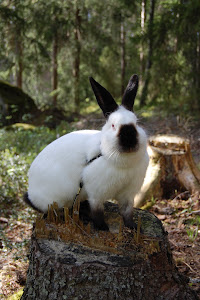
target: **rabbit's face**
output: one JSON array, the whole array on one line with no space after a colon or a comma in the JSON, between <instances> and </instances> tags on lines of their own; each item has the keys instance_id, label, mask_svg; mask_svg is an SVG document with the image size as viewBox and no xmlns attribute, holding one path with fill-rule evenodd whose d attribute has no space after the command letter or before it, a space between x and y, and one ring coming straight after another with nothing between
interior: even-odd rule
<instances>
[{"instance_id":1,"label":"rabbit's face","mask_svg":"<svg viewBox=\"0 0 200 300\"><path fill-rule=\"evenodd\" d=\"M111 159L119 160L120 153L126 155L120 155L124 158L130 157L131 152L133 154L146 147L146 135L143 129L137 125L137 117L133 112L133 108L135 97L137 93L138 85L138 75L133 75L130 79L123 96L122 101L122 105L118 106L112 96L108 91L92 78L90 78L91 85L99 105L102 110L107 121L102 129L101 144L101 153Z\"/></svg>"},{"instance_id":2,"label":"rabbit's face","mask_svg":"<svg viewBox=\"0 0 200 300\"><path fill-rule=\"evenodd\" d=\"M139 134L137 128L137 118L133 112L129 111L122 106L120 106L117 110L110 115L107 121L102 130L102 145L104 149L109 149L110 153L116 152L119 153L129 153L137 151L139 146Z\"/></svg>"}]
</instances>

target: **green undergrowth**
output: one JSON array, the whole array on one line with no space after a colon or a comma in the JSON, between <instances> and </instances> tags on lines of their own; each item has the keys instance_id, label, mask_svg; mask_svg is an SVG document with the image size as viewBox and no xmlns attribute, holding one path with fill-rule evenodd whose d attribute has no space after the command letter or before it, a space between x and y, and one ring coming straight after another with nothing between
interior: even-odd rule
<instances>
[{"instance_id":1,"label":"green undergrowth","mask_svg":"<svg viewBox=\"0 0 200 300\"><path fill-rule=\"evenodd\" d=\"M31 128L24 126L20 126L18 127L14 126L7 128L0 129L0 167L1 171L0 178L0 186L1 184L0 197L1 203L10 199L14 201L19 199L27 188L27 173L31 163L38 153L48 144L60 136L70 131L69 125L62 122L60 126L53 130L46 127L31 127Z\"/></svg>"},{"instance_id":2,"label":"green undergrowth","mask_svg":"<svg viewBox=\"0 0 200 300\"><path fill-rule=\"evenodd\" d=\"M46 127L12 126L8 128L4 128L0 129L0 205L1 217L5 220L3 224L2 230L0 230L0 241L2 241L2 252L7 255L12 251L15 260L17 260L24 255L23 249L29 243L23 236L21 242L15 242L14 239L10 238L8 232L15 231L19 226L23 226L23 224L32 224L35 217L35 212L22 201L23 195L27 190L28 182L28 175L27 177L28 170L33 160L40 151L48 144L60 136L70 131L69 125L62 122L60 126L53 130Z\"/></svg>"}]
</instances>

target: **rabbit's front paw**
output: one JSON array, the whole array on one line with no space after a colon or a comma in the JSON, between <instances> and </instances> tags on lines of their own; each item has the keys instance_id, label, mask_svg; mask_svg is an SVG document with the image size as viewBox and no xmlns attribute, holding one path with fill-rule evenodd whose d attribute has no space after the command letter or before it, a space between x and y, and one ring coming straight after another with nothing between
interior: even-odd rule
<instances>
[{"instance_id":1,"label":"rabbit's front paw","mask_svg":"<svg viewBox=\"0 0 200 300\"><path fill-rule=\"evenodd\" d=\"M95 230L96 229L105 231L109 231L109 228L107 224L105 223L104 218L104 214L103 210L97 209L99 210L92 211L91 215L93 222Z\"/></svg>"},{"instance_id":2,"label":"rabbit's front paw","mask_svg":"<svg viewBox=\"0 0 200 300\"><path fill-rule=\"evenodd\" d=\"M127 227L131 229L137 230L137 224L133 221L133 217L128 217L130 218L124 218L124 223L125 227Z\"/></svg>"}]
</instances>

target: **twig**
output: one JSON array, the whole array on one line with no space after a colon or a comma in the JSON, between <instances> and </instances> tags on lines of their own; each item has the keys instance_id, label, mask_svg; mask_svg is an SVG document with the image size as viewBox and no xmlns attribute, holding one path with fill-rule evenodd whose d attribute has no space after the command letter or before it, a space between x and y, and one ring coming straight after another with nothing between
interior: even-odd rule
<instances>
[{"instance_id":1,"label":"twig","mask_svg":"<svg viewBox=\"0 0 200 300\"><path fill-rule=\"evenodd\" d=\"M192 211L192 212L187 214L187 216L189 216L193 214L200 214L200 210L195 210L197 211Z\"/></svg>"},{"instance_id":2,"label":"twig","mask_svg":"<svg viewBox=\"0 0 200 300\"><path fill-rule=\"evenodd\" d=\"M191 266L184 261L182 261L193 273L197 273Z\"/></svg>"}]
</instances>

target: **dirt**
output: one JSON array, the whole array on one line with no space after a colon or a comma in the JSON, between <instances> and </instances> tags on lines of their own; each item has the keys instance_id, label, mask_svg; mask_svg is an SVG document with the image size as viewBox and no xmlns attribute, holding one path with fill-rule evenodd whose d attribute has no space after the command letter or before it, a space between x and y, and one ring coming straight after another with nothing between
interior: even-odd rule
<instances>
[{"instance_id":1,"label":"dirt","mask_svg":"<svg viewBox=\"0 0 200 300\"><path fill-rule=\"evenodd\" d=\"M152 207L150 211L156 215L163 223L164 226L168 233L168 237L170 242L174 260L179 271L189 278L189 284L197 293L200 298L200 195L198 194L190 195L188 191L183 192L175 191L175 192L170 199L158 199ZM200 168L200 122L193 119L191 117L185 118L178 116L172 116L164 118L158 116L150 120L144 121L146 128L148 125L148 131L149 135L166 134L174 134L185 138L189 140L191 147L192 155L198 167Z\"/></svg>"},{"instance_id":2,"label":"dirt","mask_svg":"<svg viewBox=\"0 0 200 300\"><path fill-rule=\"evenodd\" d=\"M26 274L28 266L28 258L27 256L32 229L32 224L30 220L26 221L19 221L11 214L6 214L6 218L2 212L0 219L0 224L1 236L5 237L0 241L0 299L6 299L8 295L11 295L25 285L26 279ZM19 215L24 212L22 207L19 211ZM7 213L7 208L4 209ZM25 206L24 209L25 212Z\"/></svg>"},{"instance_id":3,"label":"dirt","mask_svg":"<svg viewBox=\"0 0 200 300\"><path fill-rule=\"evenodd\" d=\"M174 259L177 266L178 270L189 278L189 285L197 292L200 298L200 196L196 194L191 196L188 192L182 193L176 191L176 195L169 199L157 199L150 210L153 213L162 221L164 226L167 231ZM27 220L19 220L12 216L12 212L5 214L3 208L0 218L0 228L5 239L0 242L0 299L6 299L7 297L23 287L26 279L26 273L28 266L28 242L31 236L32 223L35 217L32 211L21 205L21 214L25 211L31 215L33 214L32 218ZM177 134L190 140L193 156L198 166L200 162L200 155L199 151L200 145L200 124L191 119L182 119L177 117L173 117L162 119L158 117L147 121L143 120L149 135L162 134ZM81 129L86 127L91 128L95 124L95 128L100 128L104 121L94 118L84 119L77 123L77 128Z\"/></svg>"},{"instance_id":4,"label":"dirt","mask_svg":"<svg viewBox=\"0 0 200 300\"><path fill-rule=\"evenodd\" d=\"M183 193L172 199L163 199L157 200L153 206L150 211L156 215L163 223L165 229L168 233L168 236L172 251L174 260L179 271L185 275L189 278L189 284L198 294L200 297L200 227L200 195L189 195L188 199L182 199L181 195L185 193Z\"/></svg>"}]
</instances>

